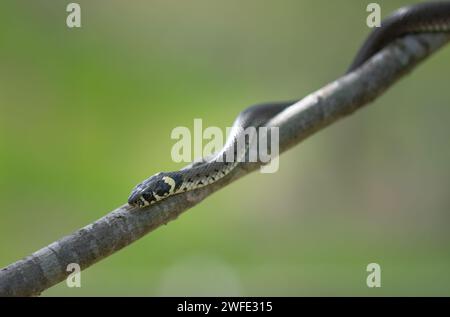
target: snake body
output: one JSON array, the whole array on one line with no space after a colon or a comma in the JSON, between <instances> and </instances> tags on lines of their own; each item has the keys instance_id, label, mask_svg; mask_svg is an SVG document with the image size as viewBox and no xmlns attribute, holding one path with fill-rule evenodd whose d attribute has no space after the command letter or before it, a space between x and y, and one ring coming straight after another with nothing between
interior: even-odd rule
<instances>
[{"instance_id":1,"label":"snake body","mask_svg":"<svg viewBox=\"0 0 450 317\"><path fill-rule=\"evenodd\" d=\"M222 150L203 160L192 164L178 171L170 172L161 172L150 177L135 187L128 199L128 203L133 206L144 207L176 194L189 191L209 185L228 175L244 158L250 146L255 141L250 138L244 145L244 150L239 151L237 144L246 128L251 127L261 127L273 117L298 101L298 100L260 104L247 108L239 114L234 123L227 141ZM431 2L421 3L398 9L381 22L381 26L374 29L360 48L347 71L348 74L360 67L375 54L396 39L402 36L413 33L440 32L450 32L450 1L443 2ZM230 155L233 159L229 159Z\"/></svg>"}]
</instances>

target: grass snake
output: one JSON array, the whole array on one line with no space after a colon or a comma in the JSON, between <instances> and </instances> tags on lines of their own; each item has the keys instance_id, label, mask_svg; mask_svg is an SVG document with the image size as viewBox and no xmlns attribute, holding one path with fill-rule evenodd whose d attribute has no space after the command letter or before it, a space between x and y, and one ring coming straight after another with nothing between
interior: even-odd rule
<instances>
[{"instance_id":1,"label":"grass snake","mask_svg":"<svg viewBox=\"0 0 450 317\"><path fill-rule=\"evenodd\" d=\"M255 143L254 137L246 139L243 149L238 149L238 141L243 135L243 131L249 127L261 127L277 114L298 101L299 100L260 104L248 108L241 112L236 119L224 147L219 152L192 164L178 171L158 173L150 177L135 187L127 200L130 205L138 207L144 207L173 195L209 185L229 174L245 157L250 146ZM347 74L358 68L380 50L397 38L411 33L446 32L450 32L450 1L444 2L431 2L421 3L398 9L381 22L381 26L374 29L364 42L347 71Z\"/></svg>"}]
</instances>

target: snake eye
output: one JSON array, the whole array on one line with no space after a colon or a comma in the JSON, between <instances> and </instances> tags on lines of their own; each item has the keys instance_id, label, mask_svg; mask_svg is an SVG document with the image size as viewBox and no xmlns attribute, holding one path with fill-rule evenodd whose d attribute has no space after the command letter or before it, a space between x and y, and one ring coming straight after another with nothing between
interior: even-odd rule
<instances>
[{"instance_id":1,"label":"snake eye","mask_svg":"<svg viewBox=\"0 0 450 317\"><path fill-rule=\"evenodd\" d=\"M154 199L154 197L152 193L150 192L145 192L145 194L144 192L142 196L147 202L151 203Z\"/></svg>"}]
</instances>

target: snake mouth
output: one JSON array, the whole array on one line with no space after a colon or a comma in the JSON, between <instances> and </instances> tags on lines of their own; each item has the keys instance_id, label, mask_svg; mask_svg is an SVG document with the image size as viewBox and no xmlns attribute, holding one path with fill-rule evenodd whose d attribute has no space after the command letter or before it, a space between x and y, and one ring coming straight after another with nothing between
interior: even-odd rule
<instances>
[{"instance_id":1,"label":"snake mouth","mask_svg":"<svg viewBox=\"0 0 450 317\"><path fill-rule=\"evenodd\" d=\"M128 200L128 204L135 207L139 207L141 208L149 206L151 202L149 199L151 197L146 197L148 196L145 192L139 191L133 191L129 197Z\"/></svg>"},{"instance_id":2,"label":"snake mouth","mask_svg":"<svg viewBox=\"0 0 450 317\"><path fill-rule=\"evenodd\" d=\"M128 204L132 206L140 207L144 204L142 200L141 199L142 196L141 195L139 192L132 192L128 199Z\"/></svg>"}]
</instances>

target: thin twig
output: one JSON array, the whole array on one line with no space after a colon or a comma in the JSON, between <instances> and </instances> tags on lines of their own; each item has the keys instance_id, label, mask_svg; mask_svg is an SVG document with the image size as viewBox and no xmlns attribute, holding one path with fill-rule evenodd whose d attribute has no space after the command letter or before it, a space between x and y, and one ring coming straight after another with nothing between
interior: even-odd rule
<instances>
[{"instance_id":1,"label":"thin twig","mask_svg":"<svg viewBox=\"0 0 450 317\"><path fill-rule=\"evenodd\" d=\"M154 229L178 217L181 213L197 204L214 192L243 176L258 168L258 164L242 164L224 178L209 186L199 189L170 197L144 210L134 209L127 205L122 206L96 221L18 261L0 270L0 296L33 296L64 280L70 274L65 270L68 264L77 263L84 269L135 241ZM315 132L348 115L372 101L429 55L448 42L450 38L443 34L422 34L408 36L397 41L384 49L359 69L334 81L303 99L274 118L268 123L269 127L279 127L280 153L297 144Z\"/></svg>"}]
</instances>

